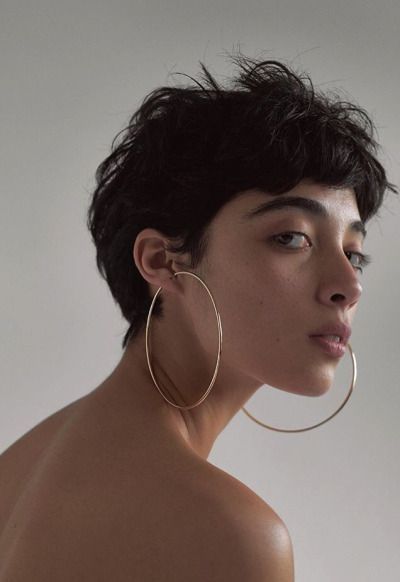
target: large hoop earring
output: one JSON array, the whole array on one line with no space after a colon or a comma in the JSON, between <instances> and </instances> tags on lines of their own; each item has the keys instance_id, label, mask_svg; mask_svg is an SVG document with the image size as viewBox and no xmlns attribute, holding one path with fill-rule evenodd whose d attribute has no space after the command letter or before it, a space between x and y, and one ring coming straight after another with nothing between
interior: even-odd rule
<instances>
[{"instance_id":1,"label":"large hoop earring","mask_svg":"<svg viewBox=\"0 0 400 582\"><path fill-rule=\"evenodd\" d=\"M218 311L214 299L210 290L203 280L197 275L188 271L181 271L179 272L175 272L171 278L184 274L190 275L198 280L206 289L211 299L216 316L218 328L218 351L216 364L212 379L206 391L198 401L191 405L181 406L169 400L162 391L155 378L150 361L150 351L148 342L149 338L150 321L155 302L158 295L161 291L162 287L159 288L155 294L151 303L147 319L146 330L146 354L149 370L154 383L163 398L171 405L177 408L188 410L200 405L207 397L211 390L215 382L219 367L222 348L222 326L219 312Z\"/></svg>"},{"instance_id":2,"label":"large hoop earring","mask_svg":"<svg viewBox=\"0 0 400 582\"><path fill-rule=\"evenodd\" d=\"M349 390L344 400L336 411L328 417L322 421L318 423L305 428L295 429L283 429L271 426L264 423L255 418L246 408L242 407L242 409L246 414L251 419L258 424L264 427L274 431L286 433L296 433L308 431L318 427L324 424L330 420L340 412L345 405L349 399L352 393L355 386L357 375L357 365L355 355L349 343L346 343L351 356L353 369L353 375L351 385Z\"/></svg>"},{"instance_id":3,"label":"large hoop earring","mask_svg":"<svg viewBox=\"0 0 400 582\"><path fill-rule=\"evenodd\" d=\"M195 278L204 286L208 293L212 302L216 316L218 328L218 351L215 369L209 386L204 394L198 401L191 405L181 406L169 400L162 391L157 382L153 372L150 360L149 338L151 317L155 302L157 297L163 288L159 288L154 296L149 309L146 326L146 354L149 370L154 383L160 394L170 405L180 409L189 410L199 405L206 399L214 384L218 372L222 350L222 327L220 315L217 309L212 293L204 281L197 274L187 271L181 271L174 273L173 277L184 274L188 274ZM321 422L304 428L296 429L281 429L264 423L257 419L244 407L241 408L249 418L261 426L277 432L288 433L296 433L308 431L318 427L326 423L339 413L348 401L352 393L356 383L357 375L357 364L355 355L349 342L347 346L351 356L353 369L353 376L350 388L343 402L335 412Z\"/></svg>"}]
</instances>

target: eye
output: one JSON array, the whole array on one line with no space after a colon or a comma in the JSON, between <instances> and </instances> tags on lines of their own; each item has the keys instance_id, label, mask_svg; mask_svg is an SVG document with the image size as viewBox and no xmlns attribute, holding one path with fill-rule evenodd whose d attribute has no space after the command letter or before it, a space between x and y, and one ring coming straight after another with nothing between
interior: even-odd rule
<instances>
[{"instance_id":1,"label":"eye","mask_svg":"<svg viewBox=\"0 0 400 582\"><path fill-rule=\"evenodd\" d=\"M304 233L296 231L289 231L287 232L281 233L272 237L272 239L280 245L293 250L305 248L304 244L299 246L299 244L295 242L301 240L302 237L307 240L307 246L311 246L311 242L308 236ZM370 255L356 251L346 251L345 254L349 259L354 268L362 273L364 267L368 266L372 261L372 257ZM352 256L356 259L354 264L351 256ZM293 243L294 240L294 247Z\"/></svg>"},{"instance_id":2,"label":"eye","mask_svg":"<svg viewBox=\"0 0 400 582\"><path fill-rule=\"evenodd\" d=\"M365 267L372 263L372 259L371 255L366 254L358 252L350 251L346 251L346 256L350 255L354 255L356 258L356 264L354 265L353 266L362 273L363 271L363 267Z\"/></svg>"},{"instance_id":3,"label":"eye","mask_svg":"<svg viewBox=\"0 0 400 582\"><path fill-rule=\"evenodd\" d=\"M308 242L307 246L311 246L310 240L306 234L301 232L292 231L281 233L272 237L274 241L278 241L278 245L279 244L290 249L297 249L305 247L295 242L295 246L289 246L289 244L285 244L285 240L290 244L293 240L295 241L301 239L301 237L306 238ZM280 238L280 243L279 241Z\"/></svg>"}]
</instances>

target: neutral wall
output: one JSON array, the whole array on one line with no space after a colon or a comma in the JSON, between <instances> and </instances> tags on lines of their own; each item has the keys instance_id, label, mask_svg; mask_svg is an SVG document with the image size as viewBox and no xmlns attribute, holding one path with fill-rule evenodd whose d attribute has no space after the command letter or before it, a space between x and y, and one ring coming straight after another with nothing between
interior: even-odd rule
<instances>
[{"instance_id":1,"label":"neutral wall","mask_svg":"<svg viewBox=\"0 0 400 582\"><path fill-rule=\"evenodd\" d=\"M315 84L323 88L341 87L373 115L383 147L381 157L393 182L399 183L399 104L400 6L397 1L336 0L262 1L257 0L150 1L98 1L2 0L0 9L1 117L0 165L1 188L0 217L1 370L0 451L45 417L95 387L111 371L121 355L120 345L125 326L107 288L95 270L94 252L84 220L95 168L106 155L112 139L148 91L161 84L174 81L171 72L198 73L201 59L219 76L232 72L222 52L240 47L248 55L284 59L310 72ZM400 202L390 196L377 219L371 221L365 248L375 259L363 276L364 293L351 339L359 367L357 387L346 408L329 423L313 431L292 435L273 433L251 422L241 411L218 439L209 460L241 480L272 505L288 526L294 543L296 582L372 582L397 579L400 570L399 545L399 380ZM299 426L305 425L308 404L317 421L336 407L348 388L351 371L348 356L341 366L329 399L303 402L277 391L261 390L247 406L253 413L257 403L264 408L264 421L275 422L279 406L296 411ZM284 413L277 422L285 424Z\"/></svg>"}]
</instances>

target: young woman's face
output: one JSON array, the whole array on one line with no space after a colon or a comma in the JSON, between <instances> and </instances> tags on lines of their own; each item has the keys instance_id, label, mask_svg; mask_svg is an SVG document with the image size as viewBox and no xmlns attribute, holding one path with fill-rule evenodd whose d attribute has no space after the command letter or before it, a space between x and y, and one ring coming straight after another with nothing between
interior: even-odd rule
<instances>
[{"instance_id":1,"label":"young woman's face","mask_svg":"<svg viewBox=\"0 0 400 582\"><path fill-rule=\"evenodd\" d=\"M254 190L244 192L224 206L211 223L209 251L200 271L214 296L221 318L223 333L223 359L227 365L264 384L299 394L320 395L327 391L333 382L335 368L341 360L326 353L310 335L318 332L321 326L343 322L351 326L362 290L360 282L359 260L363 245L362 227L353 189L335 189L304 181L283 195L273 196ZM297 199L305 198L319 204L323 212L312 212L299 207L289 206L249 216L258 205L271 201L280 201L289 197ZM215 313L210 309L206 317L199 324L215 346ZM207 305L204 290L199 289L199 304ZM358 226L349 227L353 222L358 222Z\"/></svg>"}]
</instances>

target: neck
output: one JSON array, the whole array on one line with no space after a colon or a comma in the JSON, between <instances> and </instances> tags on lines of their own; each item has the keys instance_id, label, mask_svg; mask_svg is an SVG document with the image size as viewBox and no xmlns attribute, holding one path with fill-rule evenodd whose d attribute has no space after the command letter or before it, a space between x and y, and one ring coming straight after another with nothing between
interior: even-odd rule
<instances>
[{"instance_id":1,"label":"neck","mask_svg":"<svg viewBox=\"0 0 400 582\"><path fill-rule=\"evenodd\" d=\"M200 405L188 410L180 409L171 405L162 397L154 383L148 367L145 348L145 339L142 334L134 343L127 347L119 363L107 381L111 383L114 396L118 399L118 393L124 402L131 402L131 406L145 416L150 423L157 423L161 430L165 429L174 435L182 445L203 459L207 459L218 436L225 427L261 384L253 379L239 377L237 369L234 373L221 358L218 373L214 384L206 399ZM187 368L183 370L178 366L172 365L166 368L160 365L155 375L160 388L172 402L176 402L172 394L179 394L187 406L195 402L204 394L212 378L212 370L207 378L202 372L200 380L194 372L193 379L189 381L191 369L196 371L196 365L191 366L189 360ZM187 386L196 384L195 390L182 390L182 386ZM129 395L126 401L123 392ZM168 391L164 388L168 384ZM183 362L188 361L183 357Z\"/></svg>"}]
</instances>

